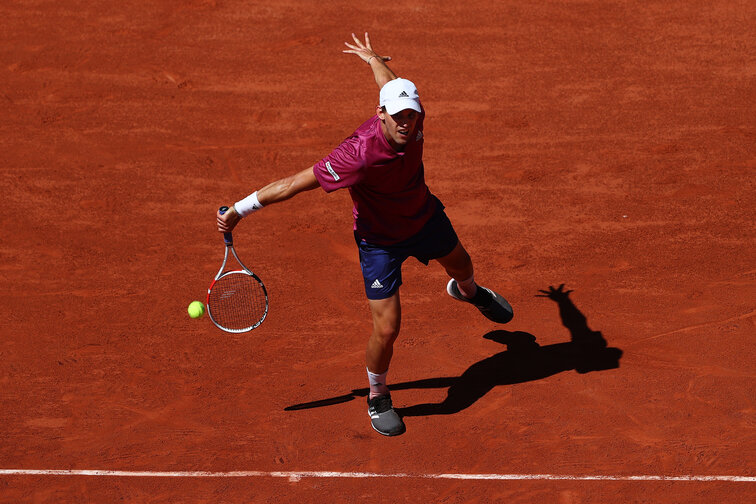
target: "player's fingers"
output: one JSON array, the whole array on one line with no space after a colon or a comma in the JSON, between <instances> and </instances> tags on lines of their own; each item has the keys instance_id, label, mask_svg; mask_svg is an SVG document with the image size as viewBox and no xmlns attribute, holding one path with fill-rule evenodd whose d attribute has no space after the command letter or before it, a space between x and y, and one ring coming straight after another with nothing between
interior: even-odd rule
<instances>
[{"instance_id":1,"label":"player's fingers","mask_svg":"<svg viewBox=\"0 0 756 504\"><path fill-rule=\"evenodd\" d=\"M352 33L352 35L353 39L359 48L364 48L364 46L360 40L358 39L354 33Z\"/></svg>"},{"instance_id":2,"label":"player's fingers","mask_svg":"<svg viewBox=\"0 0 756 504\"><path fill-rule=\"evenodd\" d=\"M365 32L365 44L367 48L372 50L372 49L369 37L368 32Z\"/></svg>"}]
</instances>

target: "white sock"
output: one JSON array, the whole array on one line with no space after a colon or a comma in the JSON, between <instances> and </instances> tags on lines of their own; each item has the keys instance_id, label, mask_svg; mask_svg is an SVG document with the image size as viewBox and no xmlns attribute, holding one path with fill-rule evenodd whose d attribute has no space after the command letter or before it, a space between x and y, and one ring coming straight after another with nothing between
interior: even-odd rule
<instances>
[{"instance_id":1,"label":"white sock","mask_svg":"<svg viewBox=\"0 0 756 504\"><path fill-rule=\"evenodd\" d=\"M368 370L367 371L370 387L370 393L369 398L372 399L378 396L388 394L389 390L387 386L386 381L388 370L380 374L373 373Z\"/></svg>"},{"instance_id":2,"label":"white sock","mask_svg":"<svg viewBox=\"0 0 756 504\"><path fill-rule=\"evenodd\" d=\"M465 298L472 299L477 292L477 286L474 280L474 274L467 279L463 281L457 280L457 285L460 292Z\"/></svg>"}]
</instances>

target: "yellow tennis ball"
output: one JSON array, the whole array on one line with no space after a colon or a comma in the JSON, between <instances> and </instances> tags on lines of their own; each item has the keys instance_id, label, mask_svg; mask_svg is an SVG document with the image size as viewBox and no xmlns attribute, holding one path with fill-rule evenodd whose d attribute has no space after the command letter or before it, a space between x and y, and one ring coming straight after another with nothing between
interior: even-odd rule
<instances>
[{"instance_id":1,"label":"yellow tennis ball","mask_svg":"<svg viewBox=\"0 0 756 504\"><path fill-rule=\"evenodd\" d=\"M205 312L205 306L199 301L194 301L189 304L188 309L189 316L194 319L202 317Z\"/></svg>"}]
</instances>

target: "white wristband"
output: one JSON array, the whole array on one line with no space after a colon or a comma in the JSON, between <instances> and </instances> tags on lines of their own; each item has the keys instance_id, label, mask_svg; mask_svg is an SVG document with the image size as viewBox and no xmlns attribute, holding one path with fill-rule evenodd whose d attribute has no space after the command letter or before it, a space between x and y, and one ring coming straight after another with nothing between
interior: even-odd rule
<instances>
[{"instance_id":1,"label":"white wristband","mask_svg":"<svg viewBox=\"0 0 756 504\"><path fill-rule=\"evenodd\" d=\"M264 207L259 201L257 195L257 190L255 192L243 199L237 202L233 205L236 212L242 218Z\"/></svg>"}]
</instances>

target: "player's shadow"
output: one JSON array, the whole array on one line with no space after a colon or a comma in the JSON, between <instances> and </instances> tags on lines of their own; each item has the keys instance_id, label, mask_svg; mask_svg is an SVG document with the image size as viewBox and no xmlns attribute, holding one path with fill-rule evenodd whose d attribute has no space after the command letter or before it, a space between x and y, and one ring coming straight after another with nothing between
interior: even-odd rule
<instances>
[{"instance_id":1,"label":"player's shadow","mask_svg":"<svg viewBox=\"0 0 756 504\"><path fill-rule=\"evenodd\" d=\"M547 297L557 303L563 325L570 331L571 341L543 346L538 345L535 336L527 332L498 330L484 334L484 338L506 345L507 349L473 364L458 377L437 377L388 385L392 391L409 389L448 388L447 396L442 402L421 404L396 409L401 416L418 416L456 413L470 406L496 386L519 383L541 379L568 370L575 370L582 373L618 368L622 350L608 346L601 333L590 329L584 316L569 298L570 291L564 291L564 284L556 288L550 287L548 291L540 291L539 297ZM340 396L289 406L285 410L300 410L336 404L367 396L369 388L361 388Z\"/></svg>"}]
</instances>

